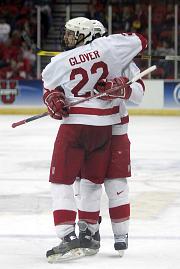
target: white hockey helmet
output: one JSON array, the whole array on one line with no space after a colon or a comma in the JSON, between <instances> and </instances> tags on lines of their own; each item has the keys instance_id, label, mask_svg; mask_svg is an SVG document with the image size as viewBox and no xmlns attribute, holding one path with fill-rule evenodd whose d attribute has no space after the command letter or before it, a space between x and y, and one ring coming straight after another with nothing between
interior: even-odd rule
<instances>
[{"instance_id":1,"label":"white hockey helmet","mask_svg":"<svg viewBox=\"0 0 180 269\"><path fill-rule=\"evenodd\" d=\"M76 17L78 18L70 19L65 25L65 29L68 30L73 31L75 35L76 43L77 44L79 40L78 40L80 35L84 35L84 38L80 40L82 40L84 45L92 41L93 40L94 30L93 24L92 21L84 17Z\"/></svg>"},{"instance_id":2,"label":"white hockey helmet","mask_svg":"<svg viewBox=\"0 0 180 269\"><path fill-rule=\"evenodd\" d=\"M107 32L105 28L101 22L97 20L91 20L92 24L93 22L94 30L94 36L95 38L104 36Z\"/></svg>"}]
</instances>

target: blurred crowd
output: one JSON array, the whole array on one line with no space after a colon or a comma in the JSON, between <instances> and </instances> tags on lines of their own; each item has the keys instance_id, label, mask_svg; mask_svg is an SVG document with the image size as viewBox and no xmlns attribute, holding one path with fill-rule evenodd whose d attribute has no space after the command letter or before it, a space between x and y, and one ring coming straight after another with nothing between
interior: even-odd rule
<instances>
[{"instance_id":1,"label":"blurred crowd","mask_svg":"<svg viewBox=\"0 0 180 269\"><path fill-rule=\"evenodd\" d=\"M22 33L25 32L36 45L37 31L37 4L41 9L41 37L42 43L47 38L49 30L52 24L52 7L56 0L17 0L13 1L7 0L0 0L0 7L0 79L31 79L36 77L36 55L31 46L27 45L22 38ZM148 25L148 5L149 1L128 1L114 0L110 1L106 0L90 0L88 7L88 11L85 15L87 18L100 20L107 28L108 24L108 3L112 3L112 33L129 32L136 32L141 33L147 37ZM167 1L151 1L152 9L152 55L174 55L174 2L171 0ZM174 63L169 61L165 61L158 61L158 70L154 73L154 77L161 78L166 78L170 79L174 77ZM142 59L138 64L143 68L147 67L147 61L143 62Z\"/></svg>"},{"instance_id":2,"label":"blurred crowd","mask_svg":"<svg viewBox=\"0 0 180 269\"><path fill-rule=\"evenodd\" d=\"M36 43L37 29L37 11L36 4L40 5L41 9L42 39L46 39L51 23L51 10L50 1L16 0L15 1L5 0L6 1L1 0L0 3L0 70L0 79L31 79L36 77L36 55L32 47L23 40L22 35L25 32L28 37L32 40L32 43Z\"/></svg>"},{"instance_id":3,"label":"blurred crowd","mask_svg":"<svg viewBox=\"0 0 180 269\"><path fill-rule=\"evenodd\" d=\"M108 28L108 16L107 18L108 10L108 3L111 3L112 7L112 33L129 32L137 32L142 34L147 37L148 35L148 6L150 2L152 9L152 55L159 55L163 56L170 55L175 55L174 44L174 7L175 1L171 0L167 1L151 1L147 0L141 1L135 1L131 0L127 1L115 0L107 1L109 0L92 0L87 15L90 18L94 18L101 21ZM174 62L163 61L158 61L158 67L157 71L153 73L154 78L165 78L170 79L174 77ZM141 59L138 64L147 68L147 60L143 63ZM180 12L178 12L179 16L178 22L180 20ZM179 27L180 30L180 24Z\"/></svg>"}]
</instances>

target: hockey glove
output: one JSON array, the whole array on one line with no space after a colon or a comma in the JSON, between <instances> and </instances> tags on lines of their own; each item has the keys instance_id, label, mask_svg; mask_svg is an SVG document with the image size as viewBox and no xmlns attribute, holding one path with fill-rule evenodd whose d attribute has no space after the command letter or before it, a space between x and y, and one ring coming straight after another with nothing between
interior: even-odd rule
<instances>
[{"instance_id":1,"label":"hockey glove","mask_svg":"<svg viewBox=\"0 0 180 269\"><path fill-rule=\"evenodd\" d=\"M98 81L95 88L95 93L97 94L101 93L105 93L106 91L111 89L113 86L113 85L112 81L107 81L106 79L102 79ZM99 97L99 99L104 100L108 100L115 99L113 98L109 95L103 95L105 96Z\"/></svg>"},{"instance_id":2,"label":"hockey glove","mask_svg":"<svg viewBox=\"0 0 180 269\"><path fill-rule=\"evenodd\" d=\"M110 89L115 90L110 94L105 95L107 96L100 97L100 99L105 100L110 100L115 98L128 99L130 99L129 98L131 94L132 90L130 86L126 84L129 81L128 78L124 77L118 77L108 81L104 80L100 80L97 85L96 88L96 89L98 92L99 93L103 93Z\"/></svg>"},{"instance_id":3,"label":"hockey glove","mask_svg":"<svg viewBox=\"0 0 180 269\"><path fill-rule=\"evenodd\" d=\"M69 113L68 112L68 108L65 107L65 97L64 93L59 91L59 90L56 89L51 91L47 90L46 91L43 96L43 98L44 102L48 109L48 111L51 117L55 119L60 120L63 118L61 117L67 117Z\"/></svg>"}]
</instances>

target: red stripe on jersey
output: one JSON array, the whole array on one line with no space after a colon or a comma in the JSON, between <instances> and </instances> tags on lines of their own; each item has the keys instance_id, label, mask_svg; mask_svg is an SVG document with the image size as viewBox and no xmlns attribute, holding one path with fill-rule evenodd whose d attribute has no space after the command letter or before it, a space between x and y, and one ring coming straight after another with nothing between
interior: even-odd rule
<instances>
[{"instance_id":1,"label":"red stripe on jersey","mask_svg":"<svg viewBox=\"0 0 180 269\"><path fill-rule=\"evenodd\" d=\"M99 215L100 211L93 212L89 212L78 210L79 220L83 220L87 222L88 223L95 224L97 223L99 219Z\"/></svg>"},{"instance_id":2,"label":"red stripe on jersey","mask_svg":"<svg viewBox=\"0 0 180 269\"><path fill-rule=\"evenodd\" d=\"M119 113L119 106L114 106L116 107L105 109L93 108L77 107L70 107L69 115L70 114L78 114L95 115L102 116L111 115L117 113Z\"/></svg>"},{"instance_id":3,"label":"red stripe on jersey","mask_svg":"<svg viewBox=\"0 0 180 269\"><path fill-rule=\"evenodd\" d=\"M129 123L129 115L119 118L121 119L121 122L114 125L121 125Z\"/></svg>"},{"instance_id":4,"label":"red stripe on jersey","mask_svg":"<svg viewBox=\"0 0 180 269\"><path fill-rule=\"evenodd\" d=\"M129 123L129 115L128 115L124 117L121 117L121 121L120 125L126 124Z\"/></svg>"},{"instance_id":5,"label":"red stripe on jersey","mask_svg":"<svg viewBox=\"0 0 180 269\"><path fill-rule=\"evenodd\" d=\"M146 49L148 42L147 44L147 39L143 36L141 34L135 33L139 38L141 42L142 48L141 52Z\"/></svg>"},{"instance_id":6,"label":"red stripe on jersey","mask_svg":"<svg viewBox=\"0 0 180 269\"><path fill-rule=\"evenodd\" d=\"M75 211L67 210L55 210L53 213L54 219L54 223L55 225L62 224L74 224L75 222L76 217L76 213Z\"/></svg>"},{"instance_id":7,"label":"red stripe on jersey","mask_svg":"<svg viewBox=\"0 0 180 269\"><path fill-rule=\"evenodd\" d=\"M140 79L136 81L137 83L141 84L142 88L143 86L143 91L145 91L145 87L144 83L142 79Z\"/></svg>"},{"instance_id":8,"label":"red stripe on jersey","mask_svg":"<svg viewBox=\"0 0 180 269\"><path fill-rule=\"evenodd\" d=\"M109 208L109 212L111 220L114 222L119 222L129 219L130 215L130 204L124 204L126 205L117 206L119 207Z\"/></svg>"}]
</instances>

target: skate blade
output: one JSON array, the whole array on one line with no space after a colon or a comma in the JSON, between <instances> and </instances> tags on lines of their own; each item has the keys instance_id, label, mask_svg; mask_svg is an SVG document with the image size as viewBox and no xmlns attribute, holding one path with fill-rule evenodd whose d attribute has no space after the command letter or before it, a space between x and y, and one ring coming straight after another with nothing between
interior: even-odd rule
<instances>
[{"instance_id":1,"label":"skate blade","mask_svg":"<svg viewBox=\"0 0 180 269\"><path fill-rule=\"evenodd\" d=\"M63 255L59 254L55 254L48 257L47 256L48 263L59 263L65 261L71 260L78 259L86 255L84 253L82 250L83 249L78 248L77 249L73 249Z\"/></svg>"},{"instance_id":2,"label":"skate blade","mask_svg":"<svg viewBox=\"0 0 180 269\"><path fill-rule=\"evenodd\" d=\"M86 248L82 248L83 251L85 256L91 256L97 254L99 251L99 249L92 249Z\"/></svg>"},{"instance_id":3,"label":"skate blade","mask_svg":"<svg viewBox=\"0 0 180 269\"><path fill-rule=\"evenodd\" d=\"M124 250L118 250L118 253L120 257L123 257L124 255Z\"/></svg>"}]
</instances>

